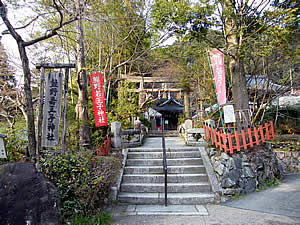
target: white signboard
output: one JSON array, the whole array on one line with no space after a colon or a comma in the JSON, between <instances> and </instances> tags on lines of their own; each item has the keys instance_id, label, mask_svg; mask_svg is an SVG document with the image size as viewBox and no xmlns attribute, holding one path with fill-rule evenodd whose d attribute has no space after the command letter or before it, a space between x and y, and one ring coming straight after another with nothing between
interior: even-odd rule
<instances>
[{"instance_id":1,"label":"white signboard","mask_svg":"<svg viewBox=\"0 0 300 225\"><path fill-rule=\"evenodd\" d=\"M224 106L223 107L224 117L225 123L235 123L236 121L234 112L234 108L233 105L226 105Z\"/></svg>"},{"instance_id":2,"label":"white signboard","mask_svg":"<svg viewBox=\"0 0 300 225\"><path fill-rule=\"evenodd\" d=\"M62 86L62 80L63 76L62 73L48 73L46 79L46 89L45 100L43 120L42 144L42 146L47 147L54 147L58 145L59 137L59 125L61 113Z\"/></svg>"},{"instance_id":3,"label":"white signboard","mask_svg":"<svg viewBox=\"0 0 300 225\"><path fill-rule=\"evenodd\" d=\"M3 138L0 138L0 158L7 158L5 147Z\"/></svg>"}]
</instances>

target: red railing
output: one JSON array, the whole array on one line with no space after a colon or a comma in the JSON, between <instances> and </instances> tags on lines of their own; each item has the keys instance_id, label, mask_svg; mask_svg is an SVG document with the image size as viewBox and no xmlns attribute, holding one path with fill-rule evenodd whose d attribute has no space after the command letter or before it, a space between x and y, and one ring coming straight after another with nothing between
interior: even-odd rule
<instances>
[{"instance_id":1,"label":"red railing","mask_svg":"<svg viewBox=\"0 0 300 225\"><path fill-rule=\"evenodd\" d=\"M97 150L97 155L100 156L107 156L109 153L110 146L111 140L109 136L106 136L104 141L105 142L101 144L101 145Z\"/></svg>"},{"instance_id":2,"label":"red railing","mask_svg":"<svg viewBox=\"0 0 300 225\"><path fill-rule=\"evenodd\" d=\"M274 136L274 130L272 121L271 120L269 124L264 122L264 125L258 125L251 128L242 129L240 133L235 129L232 133L230 129L229 132L225 133L220 129L213 129L205 125L204 126L205 139L218 148L226 153L232 154L235 150L239 151L242 149L246 149L255 145L259 145L267 140L272 140Z\"/></svg>"}]
</instances>

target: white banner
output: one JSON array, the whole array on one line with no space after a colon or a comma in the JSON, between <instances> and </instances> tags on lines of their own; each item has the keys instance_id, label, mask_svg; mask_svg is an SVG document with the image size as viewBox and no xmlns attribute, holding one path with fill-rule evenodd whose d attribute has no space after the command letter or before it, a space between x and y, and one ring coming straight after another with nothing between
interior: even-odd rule
<instances>
[{"instance_id":1,"label":"white banner","mask_svg":"<svg viewBox=\"0 0 300 225\"><path fill-rule=\"evenodd\" d=\"M42 143L42 147L54 147L58 145L59 137L59 125L61 114L61 110L62 88L62 81L63 77L62 73L48 73L46 77L46 88L45 101L43 119Z\"/></svg>"}]
</instances>

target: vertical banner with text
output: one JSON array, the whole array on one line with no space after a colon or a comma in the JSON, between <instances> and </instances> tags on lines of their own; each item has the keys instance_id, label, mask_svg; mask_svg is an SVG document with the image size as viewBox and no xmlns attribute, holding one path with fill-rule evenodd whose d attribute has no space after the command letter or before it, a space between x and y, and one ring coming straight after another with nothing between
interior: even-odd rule
<instances>
[{"instance_id":1,"label":"vertical banner with text","mask_svg":"<svg viewBox=\"0 0 300 225\"><path fill-rule=\"evenodd\" d=\"M46 85L45 100L43 120L42 141L42 147L54 147L58 145L59 137L59 126L61 114L61 110L62 88L62 83L63 73L48 73L46 77Z\"/></svg>"},{"instance_id":2,"label":"vertical banner with text","mask_svg":"<svg viewBox=\"0 0 300 225\"><path fill-rule=\"evenodd\" d=\"M95 121L95 125L96 127L107 126L108 124L106 108L104 85L103 78L101 73L98 73L94 74L90 74L90 79L92 94L94 113Z\"/></svg>"},{"instance_id":3,"label":"vertical banner with text","mask_svg":"<svg viewBox=\"0 0 300 225\"><path fill-rule=\"evenodd\" d=\"M220 106L221 105L226 104L226 88L225 77L224 58L224 54L222 53L218 50L211 50L209 53L212 67L214 76L215 86L216 86L217 98Z\"/></svg>"}]
</instances>

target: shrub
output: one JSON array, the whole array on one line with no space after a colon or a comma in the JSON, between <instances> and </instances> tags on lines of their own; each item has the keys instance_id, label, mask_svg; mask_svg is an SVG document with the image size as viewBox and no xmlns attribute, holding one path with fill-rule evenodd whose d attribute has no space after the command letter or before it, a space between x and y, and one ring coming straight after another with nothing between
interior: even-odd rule
<instances>
[{"instance_id":1,"label":"shrub","mask_svg":"<svg viewBox=\"0 0 300 225\"><path fill-rule=\"evenodd\" d=\"M73 217L73 215L83 215L81 216L94 215L100 213L102 208L109 203L108 200L110 189L114 182L121 166L120 160L112 157L93 157L92 153L87 151L88 152L69 152L65 155L56 155L50 156L41 160L41 165L42 171L47 178L58 186L61 202L61 210L62 220L67 220ZM90 161L92 157L94 161Z\"/></svg>"}]
</instances>

